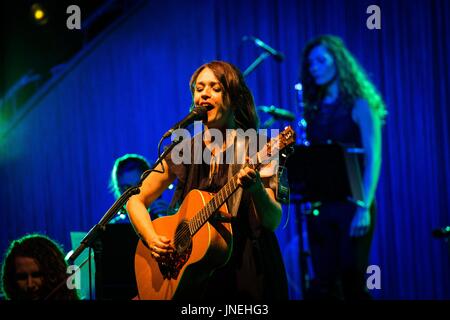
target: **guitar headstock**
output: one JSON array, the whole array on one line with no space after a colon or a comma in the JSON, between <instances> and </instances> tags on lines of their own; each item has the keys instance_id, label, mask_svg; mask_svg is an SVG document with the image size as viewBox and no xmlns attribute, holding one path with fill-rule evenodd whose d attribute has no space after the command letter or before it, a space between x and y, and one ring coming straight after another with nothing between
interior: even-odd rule
<instances>
[{"instance_id":1,"label":"guitar headstock","mask_svg":"<svg viewBox=\"0 0 450 320\"><path fill-rule=\"evenodd\" d=\"M296 135L294 131L291 126L287 126L282 132L278 134L275 138L271 139L257 155L257 163L261 163L265 161L268 161L286 149L292 146L295 142L295 137Z\"/></svg>"},{"instance_id":2,"label":"guitar headstock","mask_svg":"<svg viewBox=\"0 0 450 320\"><path fill-rule=\"evenodd\" d=\"M293 130L291 126L287 126L279 135L280 139L280 146L281 146L279 151L281 151L286 148L290 146L295 143L295 139L296 135L294 130Z\"/></svg>"}]
</instances>

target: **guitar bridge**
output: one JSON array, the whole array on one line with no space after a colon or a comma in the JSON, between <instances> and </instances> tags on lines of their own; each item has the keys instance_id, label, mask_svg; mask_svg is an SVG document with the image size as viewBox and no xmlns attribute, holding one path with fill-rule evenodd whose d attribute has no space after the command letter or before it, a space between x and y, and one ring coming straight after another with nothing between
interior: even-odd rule
<instances>
[{"instance_id":1,"label":"guitar bridge","mask_svg":"<svg viewBox=\"0 0 450 320\"><path fill-rule=\"evenodd\" d=\"M192 244L187 248L181 254L176 251L172 253L163 261L159 262L158 265L161 273L164 279L177 279L180 271L185 264L188 260L190 256L192 249Z\"/></svg>"}]
</instances>

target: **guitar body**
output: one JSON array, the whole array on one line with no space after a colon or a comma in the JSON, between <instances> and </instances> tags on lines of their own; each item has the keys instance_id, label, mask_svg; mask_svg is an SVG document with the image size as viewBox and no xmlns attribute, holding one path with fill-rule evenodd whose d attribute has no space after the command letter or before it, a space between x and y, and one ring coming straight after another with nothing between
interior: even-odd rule
<instances>
[{"instance_id":1,"label":"guitar body","mask_svg":"<svg viewBox=\"0 0 450 320\"><path fill-rule=\"evenodd\" d=\"M155 219L152 223L157 234L165 236L174 243L176 250L167 262L159 263L152 257L149 249L141 239L138 243L135 256L135 272L139 298L144 300L197 299L203 291L205 282L215 269L225 264L230 258L232 247L232 232L229 214L225 203L219 209L220 215L228 219L217 219L213 217L207 222L191 237L186 222L191 220L208 202L215 195L204 191L191 190L185 198L179 210L176 214Z\"/></svg>"},{"instance_id":2,"label":"guitar body","mask_svg":"<svg viewBox=\"0 0 450 320\"><path fill-rule=\"evenodd\" d=\"M216 195L207 192L196 190L190 191L184 200L177 214L156 219L152 223L156 232L170 239L175 248L175 252L169 255L162 261L157 262L151 255L149 248L140 240L138 244L135 257L135 272L139 298L143 300L196 299L200 298L208 278L215 270L226 263L230 258L232 247L232 240L231 217L226 206L226 201L238 188L238 174L235 174ZM252 166L256 171L264 160L269 160L287 147L295 143L295 133L291 127L287 127L279 135L264 146L263 150L253 156L258 162Z\"/></svg>"}]
</instances>

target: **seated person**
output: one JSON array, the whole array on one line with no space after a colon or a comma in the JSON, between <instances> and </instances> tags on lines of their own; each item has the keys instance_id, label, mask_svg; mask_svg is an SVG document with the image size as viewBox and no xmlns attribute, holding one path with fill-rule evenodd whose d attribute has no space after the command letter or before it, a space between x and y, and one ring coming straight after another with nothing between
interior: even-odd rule
<instances>
[{"instance_id":1,"label":"seated person","mask_svg":"<svg viewBox=\"0 0 450 320\"><path fill-rule=\"evenodd\" d=\"M150 169L150 164L143 156L136 154L126 154L116 159L111 174L110 189L116 200L130 187L135 186L139 183L141 177L144 172ZM168 207L168 203L159 197L152 205L149 210L152 220L158 218L167 214ZM129 222L125 208L123 208L115 218L111 220L111 223Z\"/></svg>"},{"instance_id":2,"label":"seated person","mask_svg":"<svg viewBox=\"0 0 450 320\"><path fill-rule=\"evenodd\" d=\"M6 299L11 300L79 300L78 294L75 289L69 289L65 282L68 275L67 270L68 265L64 259L64 255L62 250L58 244L46 236L38 234L31 234L12 241L6 253L2 266L2 289ZM61 283L65 283L55 290Z\"/></svg>"}]
</instances>

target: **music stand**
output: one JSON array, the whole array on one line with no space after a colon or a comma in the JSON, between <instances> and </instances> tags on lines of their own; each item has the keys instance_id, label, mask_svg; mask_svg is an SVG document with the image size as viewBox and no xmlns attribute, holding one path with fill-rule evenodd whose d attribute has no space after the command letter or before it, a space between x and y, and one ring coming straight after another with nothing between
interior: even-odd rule
<instances>
[{"instance_id":1,"label":"music stand","mask_svg":"<svg viewBox=\"0 0 450 320\"><path fill-rule=\"evenodd\" d=\"M364 150L346 146L339 144L323 144L308 146L296 145L293 154L288 157L286 166L288 167L288 177L291 189L291 193L299 197L294 199L298 202L337 201L349 200L355 202L364 202L361 175L358 156Z\"/></svg>"},{"instance_id":2,"label":"music stand","mask_svg":"<svg viewBox=\"0 0 450 320\"><path fill-rule=\"evenodd\" d=\"M308 146L298 145L294 146L294 152L288 157L286 164L291 196L291 201L296 205L297 213L300 218L299 228L300 250L300 261L303 296L309 287L309 281L314 278L312 266L312 262L308 260L309 256L308 240L307 227L305 215L310 213L314 207L314 203L318 203L328 201L344 201L349 200L356 203L364 203L362 183L358 154L362 154L363 150L334 143L336 144L324 144Z\"/></svg>"}]
</instances>

